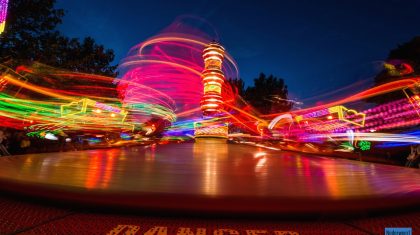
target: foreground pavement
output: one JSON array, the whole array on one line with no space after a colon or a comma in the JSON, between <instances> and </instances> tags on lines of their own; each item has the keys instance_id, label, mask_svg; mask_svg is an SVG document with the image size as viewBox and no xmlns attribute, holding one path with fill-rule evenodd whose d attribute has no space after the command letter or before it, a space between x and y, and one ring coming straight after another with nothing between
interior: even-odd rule
<instances>
[{"instance_id":1,"label":"foreground pavement","mask_svg":"<svg viewBox=\"0 0 420 235\"><path fill-rule=\"evenodd\" d=\"M256 234L287 234L291 235L302 234L338 234L342 235L371 234L384 234L384 228L391 227L411 227L414 234L419 234L420 228L420 212L414 212L396 213L379 216L374 216L366 214L344 219L338 219L326 218L321 216L303 220L284 217L280 218L265 217L245 218L227 218L222 216L210 217L204 217L197 215L193 217L160 215L156 214L149 215L140 211L128 214L107 212L100 212L80 209L72 209L62 205L58 207L36 202L29 202L23 199L0 196L0 234L4 235L21 234L31 234L35 235L44 234L79 234L116 234L120 235L127 234L169 234L202 234L239 234L243 235ZM188 233L188 228L192 233Z\"/></svg>"}]
</instances>

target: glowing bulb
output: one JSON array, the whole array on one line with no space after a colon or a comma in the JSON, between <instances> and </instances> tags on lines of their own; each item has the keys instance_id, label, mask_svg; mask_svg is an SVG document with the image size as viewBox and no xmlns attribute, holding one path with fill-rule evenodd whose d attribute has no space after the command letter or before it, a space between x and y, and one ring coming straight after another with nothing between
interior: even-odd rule
<instances>
[{"instance_id":1,"label":"glowing bulb","mask_svg":"<svg viewBox=\"0 0 420 235\"><path fill-rule=\"evenodd\" d=\"M103 112L99 109L96 109L95 111L96 113L100 113Z\"/></svg>"},{"instance_id":2,"label":"glowing bulb","mask_svg":"<svg viewBox=\"0 0 420 235\"><path fill-rule=\"evenodd\" d=\"M333 118L330 114L327 118L328 120L332 120Z\"/></svg>"},{"instance_id":3,"label":"glowing bulb","mask_svg":"<svg viewBox=\"0 0 420 235\"><path fill-rule=\"evenodd\" d=\"M111 115L111 117L115 117L116 116L113 112Z\"/></svg>"}]
</instances>

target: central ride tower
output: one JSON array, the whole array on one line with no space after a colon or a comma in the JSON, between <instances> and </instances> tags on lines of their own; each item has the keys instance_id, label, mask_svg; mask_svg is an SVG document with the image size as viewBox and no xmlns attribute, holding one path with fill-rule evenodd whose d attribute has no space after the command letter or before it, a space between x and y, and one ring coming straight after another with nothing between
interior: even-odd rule
<instances>
[{"instance_id":1,"label":"central ride tower","mask_svg":"<svg viewBox=\"0 0 420 235\"><path fill-rule=\"evenodd\" d=\"M201 102L201 109L203 113L203 120L199 122L194 123L194 134L196 138L210 137L217 138L227 139L228 135L228 124L223 122L224 117L223 112L223 107L222 88L225 81L225 77L222 69L222 65L225 53L225 49L217 42L211 42L203 49L204 69L201 76L204 88L203 95Z\"/></svg>"}]
</instances>

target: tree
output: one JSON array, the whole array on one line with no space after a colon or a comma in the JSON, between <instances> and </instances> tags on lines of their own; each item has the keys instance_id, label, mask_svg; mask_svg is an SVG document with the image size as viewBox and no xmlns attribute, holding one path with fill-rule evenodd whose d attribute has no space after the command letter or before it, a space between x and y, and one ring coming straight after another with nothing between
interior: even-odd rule
<instances>
[{"instance_id":1,"label":"tree","mask_svg":"<svg viewBox=\"0 0 420 235\"><path fill-rule=\"evenodd\" d=\"M283 79L275 77L271 75L267 77L265 74L261 73L258 78L254 79L254 86L248 87L245 91L245 100L250 103L253 107L263 114L276 113L281 112L285 112L289 111L292 107L292 103L288 101L288 88L285 84Z\"/></svg>"},{"instance_id":2,"label":"tree","mask_svg":"<svg viewBox=\"0 0 420 235\"><path fill-rule=\"evenodd\" d=\"M420 73L420 36L416 36L409 41L401 45L398 45L398 47L390 51L389 55L388 56L388 60L399 59L399 60L403 60L409 64L411 65L411 66L414 70L414 74L419 75Z\"/></svg>"},{"instance_id":3,"label":"tree","mask_svg":"<svg viewBox=\"0 0 420 235\"><path fill-rule=\"evenodd\" d=\"M375 86L377 86L390 82L412 76L418 76L420 73L420 36L417 36L407 42L397 46L397 48L392 49L389 53L383 70L379 74L375 76L374 81ZM380 104L388 102L392 100L401 99L405 97L402 91L397 91L387 94L376 97L370 98L366 101Z\"/></svg>"},{"instance_id":4,"label":"tree","mask_svg":"<svg viewBox=\"0 0 420 235\"><path fill-rule=\"evenodd\" d=\"M113 76L116 66L110 65L114 58L114 52L109 49L105 49L103 45L98 45L93 38L88 37L81 41L75 38L70 39L58 32L56 28L62 21L64 14L64 9L54 9L56 0L14 0L9 2L8 13L5 31L0 36L0 55L1 63L6 63L10 67L14 68L18 65L37 61L48 65L78 72L93 73L102 75Z\"/></svg>"}]
</instances>

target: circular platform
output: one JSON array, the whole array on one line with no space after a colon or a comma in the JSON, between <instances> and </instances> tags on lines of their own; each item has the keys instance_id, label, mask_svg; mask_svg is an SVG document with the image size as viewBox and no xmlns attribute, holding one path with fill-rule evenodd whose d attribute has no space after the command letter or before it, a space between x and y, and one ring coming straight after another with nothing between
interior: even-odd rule
<instances>
[{"instance_id":1,"label":"circular platform","mask_svg":"<svg viewBox=\"0 0 420 235\"><path fill-rule=\"evenodd\" d=\"M267 213L271 214L288 213L344 213L380 209L387 209L420 204L420 170L370 163L271 150L246 145L211 142L143 146L127 148L39 154L32 154L0 158L0 189L28 195L79 204L136 209L215 213Z\"/></svg>"}]
</instances>

